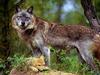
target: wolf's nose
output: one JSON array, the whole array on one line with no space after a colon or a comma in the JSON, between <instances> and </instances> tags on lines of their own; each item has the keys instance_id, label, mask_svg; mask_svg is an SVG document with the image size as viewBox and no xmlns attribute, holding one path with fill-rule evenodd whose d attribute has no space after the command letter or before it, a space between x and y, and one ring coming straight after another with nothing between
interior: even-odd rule
<instances>
[{"instance_id":1,"label":"wolf's nose","mask_svg":"<svg viewBox=\"0 0 100 75\"><path fill-rule=\"evenodd\" d=\"M25 24L25 22L22 22L22 26L26 25Z\"/></svg>"}]
</instances>

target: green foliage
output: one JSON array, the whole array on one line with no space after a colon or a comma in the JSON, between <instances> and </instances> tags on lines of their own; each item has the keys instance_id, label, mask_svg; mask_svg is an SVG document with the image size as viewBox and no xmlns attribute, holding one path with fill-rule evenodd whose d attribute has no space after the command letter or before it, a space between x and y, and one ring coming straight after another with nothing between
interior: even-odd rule
<instances>
[{"instance_id":1,"label":"green foliage","mask_svg":"<svg viewBox=\"0 0 100 75\"><path fill-rule=\"evenodd\" d=\"M0 69L4 69L5 67L4 61L1 59L0 60Z\"/></svg>"},{"instance_id":2,"label":"green foliage","mask_svg":"<svg viewBox=\"0 0 100 75\"><path fill-rule=\"evenodd\" d=\"M76 73L80 75L95 75L95 72L90 70L89 67L84 63L83 65L79 60L77 54L75 50L73 50L69 53L67 55L65 51L62 51L60 55L58 56L61 58L61 62L60 63L56 63L56 59L53 58L56 58L56 53L55 52L51 53L52 57L51 55L51 62L52 60L51 67L51 68L62 71L69 72Z\"/></svg>"},{"instance_id":3,"label":"green foliage","mask_svg":"<svg viewBox=\"0 0 100 75\"><path fill-rule=\"evenodd\" d=\"M84 24L85 20L84 16L79 13L80 12L74 11L72 11L67 14L66 15L66 19L64 21L65 23L70 24ZM79 14L80 14L80 15L79 16Z\"/></svg>"},{"instance_id":4,"label":"green foliage","mask_svg":"<svg viewBox=\"0 0 100 75\"><path fill-rule=\"evenodd\" d=\"M61 62L59 63L56 62L56 52L57 50L53 48L52 47L51 60L51 68L54 69L62 71L76 73L80 75L95 75L95 72L90 70L86 64L84 63L85 64L81 64L79 60L78 61L78 57L77 54L75 50L73 50L69 53L65 54L67 53L64 51L61 52L59 56L61 60ZM26 66L25 65L26 57L24 55L16 54L14 56L10 57L8 57L8 61L11 62L11 68L17 68L19 70L24 69L22 68ZM5 69L5 65L3 60L1 60L0 64L0 68L1 68ZM10 70L10 69L4 72L8 72L9 74Z\"/></svg>"},{"instance_id":5,"label":"green foliage","mask_svg":"<svg viewBox=\"0 0 100 75\"><path fill-rule=\"evenodd\" d=\"M6 61L2 59L0 59L0 71L4 72L3 73L3 75L8 75L9 74L11 69L14 68L18 68L16 69L21 70L25 64L26 58L24 55L16 54L13 56L8 57ZM7 68L7 65L10 66L8 70Z\"/></svg>"},{"instance_id":6,"label":"green foliage","mask_svg":"<svg viewBox=\"0 0 100 75\"><path fill-rule=\"evenodd\" d=\"M94 1L94 5L96 9L98 17L100 18L100 0L94 0L93 3Z\"/></svg>"},{"instance_id":7,"label":"green foliage","mask_svg":"<svg viewBox=\"0 0 100 75\"><path fill-rule=\"evenodd\" d=\"M21 65L24 65L26 60L25 56L23 55L15 54L17 55L15 55L12 57L8 57L8 61L11 62L11 66L14 68L16 68Z\"/></svg>"}]
</instances>

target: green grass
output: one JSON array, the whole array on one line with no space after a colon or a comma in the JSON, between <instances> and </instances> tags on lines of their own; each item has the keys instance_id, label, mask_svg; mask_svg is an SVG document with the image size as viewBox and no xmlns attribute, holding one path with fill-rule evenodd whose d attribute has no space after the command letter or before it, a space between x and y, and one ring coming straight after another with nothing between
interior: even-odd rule
<instances>
[{"instance_id":1,"label":"green grass","mask_svg":"<svg viewBox=\"0 0 100 75\"><path fill-rule=\"evenodd\" d=\"M52 63L51 64L51 68L56 69L62 71L69 72L76 73L80 75L93 75L97 74L93 71L91 71L85 63L83 64L82 65L78 58L77 54L75 50L73 50L69 53L67 55L65 51L61 51L63 52L59 55L61 58L60 57L61 61L60 63L55 63L56 61L55 57L56 59L56 53L54 52L51 53L51 59Z\"/></svg>"},{"instance_id":2,"label":"green grass","mask_svg":"<svg viewBox=\"0 0 100 75\"><path fill-rule=\"evenodd\" d=\"M67 72L76 73L80 75L96 75L94 72L94 71L89 70L88 66L85 64L81 64L79 60L78 61L78 57L77 54L75 50L73 50L69 53L65 54L67 53L64 51L61 52L59 56L61 61L62 62L57 63L56 55L56 51L57 50L53 49L51 51L51 68L57 70ZM19 67L17 66L22 65L25 63L23 63L27 57L23 55L19 54L15 54L15 55L8 58L8 61L11 62L11 67ZM0 68L6 69L4 68L6 68L4 63L3 60L0 59ZM9 69L9 72L7 71L9 74L10 70Z\"/></svg>"}]
</instances>

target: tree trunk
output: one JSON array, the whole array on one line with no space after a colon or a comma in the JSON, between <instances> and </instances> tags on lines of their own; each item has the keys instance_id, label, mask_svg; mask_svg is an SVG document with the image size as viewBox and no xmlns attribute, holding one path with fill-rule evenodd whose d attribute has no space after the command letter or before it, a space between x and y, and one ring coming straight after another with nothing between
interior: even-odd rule
<instances>
[{"instance_id":1,"label":"tree trunk","mask_svg":"<svg viewBox=\"0 0 100 75\"><path fill-rule=\"evenodd\" d=\"M2 4L2 8L1 6L2 10L2 15L1 13L2 16L1 21L2 19L1 26L1 41L0 39L1 43L1 47L3 48L0 48L3 53L0 53L4 55L4 58L7 58L8 57L10 52L10 49L9 42L10 44L9 39L9 31L10 33L9 26L9 20L8 7L8 0L2 0L0 4Z\"/></svg>"},{"instance_id":2,"label":"tree trunk","mask_svg":"<svg viewBox=\"0 0 100 75\"><path fill-rule=\"evenodd\" d=\"M5 62L4 61L5 66L5 70L4 67L2 70L4 74L5 75L6 75L5 72L9 69L10 65L10 62L6 59L9 57L10 53L11 46L10 45L10 38L11 40L10 33L11 29L10 28L11 16L10 15L13 11L10 10L9 12L9 8L10 6L13 7L13 5L13 4L9 6L9 4L10 0L0 0L0 58L2 58ZM18 3L14 5L15 6L19 3L23 1L24 0L20 0L20 2L18 2Z\"/></svg>"},{"instance_id":3,"label":"tree trunk","mask_svg":"<svg viewBox=\"0 0 100 75\"><path fill-rule=\"evenodd\" d=\"M56 16L57 14L55 21L55 22L60 23L61 23L62 10L63 5L65 1L66 0L57 0L57 7Z\"/></svg>"},{"instance_id":4,"label":"tree trunk","mask_svg":"<svg viewBox=\"0 0 100 75\"><path fill-rule=\"evenodd\" d=\"M88 20L91 26L91 28L92 28L98 32L100 32L100 24L98 20L98 18L96 14L96 12L91 0L81 0L81 4L84 10L84 13Z\"/></svg>"}]
</instances>

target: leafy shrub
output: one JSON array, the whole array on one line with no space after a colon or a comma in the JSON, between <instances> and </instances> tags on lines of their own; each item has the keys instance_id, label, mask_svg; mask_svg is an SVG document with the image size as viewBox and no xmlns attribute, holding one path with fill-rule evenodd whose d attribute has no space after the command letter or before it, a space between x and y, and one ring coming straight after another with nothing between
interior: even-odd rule
<instances>
[{"instance_id":1,"label":"leafy shrub","mask_svg":"<svg viewBox=\"0 0 100 75\"><path fill-rule=\"evenodd\" d=\"M15 68L19 68L20 66L20 68L25 64L26 58L24 55L21 55L17 54L12 57L8 57L8 61L12 62L11 63L11 67Z\"/></svg>"}]
</instances>

